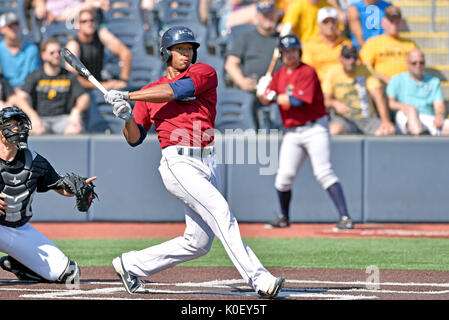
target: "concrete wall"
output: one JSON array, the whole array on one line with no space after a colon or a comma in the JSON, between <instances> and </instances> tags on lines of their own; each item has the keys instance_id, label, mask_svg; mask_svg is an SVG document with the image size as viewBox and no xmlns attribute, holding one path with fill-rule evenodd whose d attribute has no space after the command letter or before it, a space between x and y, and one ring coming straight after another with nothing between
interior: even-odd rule
<instances>
[{"instance_id":1,"label":"concrete wall","mask_svg":"<svg viewBox=\"0 0 449 320\"><path fill-rule=\"evenodd\" d=\"M449 158L449 138L437 137L402 137L372 138L352 136L333 137L331 156L334 170L342 184L350 213L355 222L447 222L449 218L449 173L447 162ZM183 204L165 190L158 169L161 154L156 136L150 135L138 148L130 148L121 135L83 135L75 137L47 136L30 138L29 146L49 160L59 173L73 172L86 176L97 176L96 187L100 200L96 201L87 215L76 211L74 198L62 197L54 191L35 195L33 205L34 221L184 221ZM266 142L259 136L241 134L216 138L217 159L222 179L220 190L226 197L232 211L241 222L262 222L272 219L278 210L277 194L273 186L277 164L277 157L282 137L277 134L266 136ZM291 209L292 222L336 222L338 215L327 193L314 178L309 160L307 160L297 177L294 185Z\"/></svg>"}]
</instances>

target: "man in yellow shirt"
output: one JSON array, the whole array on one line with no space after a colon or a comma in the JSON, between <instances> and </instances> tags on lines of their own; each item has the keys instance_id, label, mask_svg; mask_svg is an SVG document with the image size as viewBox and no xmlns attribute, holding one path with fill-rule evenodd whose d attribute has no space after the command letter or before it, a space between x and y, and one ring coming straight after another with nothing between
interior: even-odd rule
<instances>
[{"instance_id":1,"label":"man in yellow shirt","mask_svg":"<svg viewBox=\"0 0 449 320\"><path fill-rule=\"evenodd\" d=\"M377 76L383 83L387 84L394 75L407 71L407 57L410 51L418 47L413 41L400 38L399 35L403 22L400 9L394 6L390 6L385 11L385 15L381 22L386 34L373 37L367 40L360 51L362 62L373 68Z\"/></svg>"},{"instance_id":2,"label":"man in yellow shirt","mask_svg":"<svg viewBox=\"0 0 449 320\"><path fill-rule=\"evenodd\" d=\"M343 46L339 60L341 64L332 67L326 75L322 83L322 87L325 101L326 108L335 110L335 115L331 115L331 120L329 128L331 135L344 134L363 134L379 136L387 135L391 135L395 133L395 127L390 119L387 104L382 85L372 72L365 65L357 63L358 57L356 47L352 46ZM374 100L379 116L377 116L370 95Z\"/></svg>"},{"instance_id":3,"label":"man in yellow shirt","mask_svg":"<svg viewBox=\"0 0 449 320\"><path fill-rule=\"evenodd\" d=\"M304 63L308 64L315 68L316 71L321 82L329 68L340 63L339 58L343 45L350 45L351 41L348 39L341 36L338 27L338 13L336 9L328 6L320 9L317 16L319 29L319 33L315 37L308 41L303 43L303 55L302 59Z\"/></svg>"},{"instance_id":4,"label":"man in yellow shirt","mask_svg":"<svg viewBox=\"0 0 449 320\"><path fill-rule=\"evenodd\" d=\"M318 33L317 16L318 10L323 7L328 5L327 1L323 0L297 0L290 5L282 21L283 31L281 31L281 35L292 33L296 35L300 40L302 42L307 41L313 37Z\"/></svg>"}]
</instances>

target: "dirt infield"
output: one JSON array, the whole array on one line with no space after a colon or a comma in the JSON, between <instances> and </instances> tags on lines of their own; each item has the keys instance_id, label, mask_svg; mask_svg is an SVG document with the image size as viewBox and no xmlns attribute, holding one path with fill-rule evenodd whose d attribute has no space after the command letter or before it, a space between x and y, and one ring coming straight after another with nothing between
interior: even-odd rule
<instances>
[{"instance_id":1,"label":"dirt infield","mask_svg":"<svg viewBox=\"0 0 449 320\"><path fill-rule=\"evenodd\" d=\"M148 294L131 295L127 294L112 267L83 267L79 284L70 286L19 281L6 272L0 270L0 300L166 300L216 300L263 301L243 281L234 267L214 267L176 267L159 273L146 279ZM313 269L270 268L271 273L286 278L286 284L277 300L449 300L449 272L428 271ZM449 225L425 224L405 224L358 225L355 230L336 232L331 229L335 225L323 224L294 224L290 229L276 230L267 230L260 224L240 224L242 237L420 237L447 238L449 234ZM33 226L52 239L73 238L126 238L173 237L183 234L184 223L66 223L33 223Z\"/></svg>"}]
</instances>

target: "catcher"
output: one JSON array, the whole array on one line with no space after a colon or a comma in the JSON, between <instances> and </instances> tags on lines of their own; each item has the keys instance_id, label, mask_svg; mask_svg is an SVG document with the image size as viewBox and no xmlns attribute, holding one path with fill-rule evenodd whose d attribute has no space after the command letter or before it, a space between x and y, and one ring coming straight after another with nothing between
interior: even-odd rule
<instances>
[{"instance_id":1,"label":"catcher","mask_svg":"<svg viewBox=\"0 0 449 320\"><path fill-rule=\"evenodd\" d=\"M26 114L16 107L8 107L0 110L0 251L9 255L0 258L0 265L2 269L13 273L21 280L32 280L40 282L69 283L77 283L80 275L79 265L74 261L69 259L54 243L31 226L29 222L33 214L31 204L35 192L45 192L52 189L64 196L76 196L76 202L78 210L86 212L96 196L92 182L96 177L86 179L76 175L71 174L61 177L46 159L27 147L27 140L31 124Z\"/></svg>"}]
</instances>

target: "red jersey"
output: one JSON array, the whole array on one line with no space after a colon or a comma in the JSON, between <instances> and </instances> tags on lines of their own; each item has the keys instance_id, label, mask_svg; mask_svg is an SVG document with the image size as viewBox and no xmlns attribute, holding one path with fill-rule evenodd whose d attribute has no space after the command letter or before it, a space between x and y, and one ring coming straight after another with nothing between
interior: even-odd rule
<instances>
[{"instance_id":1,"label":"red jersey","mask_svg":"<svg viewBox=\"0 0 449 320\"><path fill-rule=\"evenodd\" d=\"M218 81L216 72L210 65L203 63L197 63L191 65L183 72L173 79L169 79L165 76L154 82L142 88L143 89L166 83L174 82L182 78L190 78L193 82L195 89L194 96L181 100L173 100L169 102L161 103L155 103L140 101L136 102L133 110L136 123L140 124L148 131L153 124L157 133L161 148L173 145L204 147L212 144L214 136L213 134L215 123L217 96L217 90Z\"/></svg>"},{"instance_id":2,"label":"red jersey","mask_svg":"<svg viewBox=\"0 0 449 320\"><path fill-rule=\"evenodd\" d=\"M279 94L285 93L301 100L304 104L299 107L294 107L279 105L280 114L285 128L303 125L310 121L314 121L326 115L327 111L324 103L324 99L320 83L317 75L312 66L302 63L288 75L286 66L284 66L274 73L272 80L268 88Z\"/></svg>"}]
</instances>

